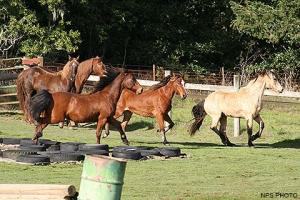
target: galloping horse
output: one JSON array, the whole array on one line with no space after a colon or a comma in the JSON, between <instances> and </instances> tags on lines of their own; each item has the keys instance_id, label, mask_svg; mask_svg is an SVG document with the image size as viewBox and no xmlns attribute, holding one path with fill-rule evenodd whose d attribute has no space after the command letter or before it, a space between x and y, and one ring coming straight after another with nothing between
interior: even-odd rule
<instances>
[{"instance_id":1,"label":"galloping horse","mask_svg":"<svg viewBox=\"0 0 300 200\"><path fill-rule=\"evenodd\" d=\"M75 81L76 94L77 93L81 93L83 86L87 80L89 76L93 73L101 77L106 76L106 67L102 60L102 58L97 56L98 57L92 58L91 58L80 63L78 67L76 76Z\"/></svg>"},{"instance_id":2,"label":"galloping horse","mask_svg":"<svg viewBox=\"0 0 300 200\"><path fill-rule=\"evenodd\" d=\"M123 142L128 145L129 143L126 136L121 127L120 122L113 118L118 100L123 89L125 88L141 93L143 89L132 74L128 73L120 73L116 76L112 76L110 72L107 77L101 79L95 92L91 94L79 94L64 92L49 93L48 91L44 90L32 97L31 110L32 115L36 121L36 130L33 138L37 143L38 138L42 136L42 131L47 125L62 122L66 118L76 122L97 122L96 135L97 143L100 143L102 129L106 122L112 123L119 131ZM40 117L41 113L44 117ZM112 82L112 77L115 78Z\"/></svg>"},{"instance_id":3,"label":"galloping horse","mask_svg":"<svg viewBox=\"0 0 300 200\"><path fill-rule=\"evenodd\" d=\"M16 82L17 86L17 96L20 103L20 107L24 114L26 122L32 122L32 118L30 115L29 110L30 98L39 91L43 90L47 90L50 92L55 92L62 91L66 92L71 90L74 84L76 74L78 65L79 65L78 58L73 58L69 57L69 60L61 71L57 72L53 72L47 69L39 67L32 67L25 70L20 73L18 77Z\"/></svg>"},{"instance_id":4,"label":"galloping horse","mask_svg":"<svg viewBox=\"0 0 300 200\"><path fill-rule=\"evenodd\" d=\"M249 82L246 86L241 88L238 92L227 92L217 91L207 96L207 98L199 103L193 107L192 112L195 118L195 121L192 125L190 129L190 135L194 135L195 133L200 127L207 113L212 118L212 122L210 128L220 137L223 144L229 146L233 146L234 144L230 142L226 134L227 118L228 116L231 117L243 118L247 120L248 146L254 146L252 142L261 136L262 132L264 128L264 123L259 113L262 108L262 98L265 88L271 89L278 92L282 92L284 90L280 84L276 79L275 75L271 72L263 72L254 79ZM253 118L259 125L259 130L254 136L252 134ZM220 120L220 127L218 131L217 127Z\"/></svg>"},{"instance_id":5,"label":"galloping horse","mask_svg":"<svg viewBox=\"0 0 300 200\"><path fill-rule=\"evenodd\" d=\"M158 131L163 133L163 144L167 144L168 142L166 138L165 133L173 127L174 123L168 114L172 107L172 99L175 93L180 95L183 100L188 96L184 87L184 81L182 77L178 75L169 76L165 77L162 81L157 84L152 86L146 91L141 94L137 95L133 92L129 90L125 89L122 93L118 102L114 118L118 118L122 115L125 115L121 124L124 132L127 125L133 113L146 117L155 117L159 127ZM106 132L104 136L106 138L109 134L109 128L107 124L106 128ZM164 121L168 122L168 127L164 127Z\"/></svg>"}]
</instances>

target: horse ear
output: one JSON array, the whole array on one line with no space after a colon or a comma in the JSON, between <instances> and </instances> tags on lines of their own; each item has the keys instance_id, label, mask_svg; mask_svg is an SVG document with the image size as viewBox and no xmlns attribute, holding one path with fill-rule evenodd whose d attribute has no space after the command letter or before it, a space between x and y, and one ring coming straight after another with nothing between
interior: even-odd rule
<instances>
[{"instance_id":1,"label":"horse ear","mask_svg":"<svg viewBox=\"0 0 300 200\"><path fill-rule=\"evenodd\" d=\"M76 58L76 61L78 61L80 57L79 54Z\"/></svg>"},{"instance_id":2,"label":"horse ear","mask_svg":"<svg viewBox=\"0 0 300 200\"><path fill-rule=\"evenodd\" d=\"M69 54L68 56L68 60L71 61L72 59L72 58Z\"/></svg>"}]
</instances>

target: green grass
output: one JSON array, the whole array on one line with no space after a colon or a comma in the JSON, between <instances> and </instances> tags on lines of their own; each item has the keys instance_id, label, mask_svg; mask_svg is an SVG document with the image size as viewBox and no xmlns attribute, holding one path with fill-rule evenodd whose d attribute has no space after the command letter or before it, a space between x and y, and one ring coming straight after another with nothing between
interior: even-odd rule
<instances>
[{"instance_id":1,"label":"green grass","mask_svg":"<svg viewBox=\"0 0 300 200\"><path fill-rule=\"evenodd\" d=\"M232 120L228 120L228 135L231 141L240 146L231 148L222 146L218 137L209 129L210 119L206 118L200 131L193 138L186 133L192 117L190 112L195 100L189 99L182 101L176 99L173 106L172 116L175 126L171 132L167 134L167 138L171 142L171 146L177 146L181 148L182 152L187 154L187 158L177 158L162 160L129 161L126 168L125 181L123 188L122 199L217 199L261 199L261 193L272 192L296 192L300 197L300 173L299 169L300 163L300 104L267 104L261 113L265 123L266 127L261 138L255 141L256 148L247 148L247 135L245 131L245 121L241 120L242 135L237 138L232 137ZM79 189L82 164L58 164L47 166L32 166L16 164L0 163L1 176L0 183L39 183L74 184ZM127 136L132 145L161 146L161 137L156 131L155 119L144 118L134 115L128 129ZM62 141L71 141L91 143L95 143L95 128L94 125L70 131L68 128L60 129L56 126L48 126L44 132L44 138ZM22 121L22 115L0 114L0 137L32 137L34 128ZM110 137L101 141L112 146L122 145L118 132L112 131ZM257 130L257 125L253 128Z\"/></svg>"}]
</instances>

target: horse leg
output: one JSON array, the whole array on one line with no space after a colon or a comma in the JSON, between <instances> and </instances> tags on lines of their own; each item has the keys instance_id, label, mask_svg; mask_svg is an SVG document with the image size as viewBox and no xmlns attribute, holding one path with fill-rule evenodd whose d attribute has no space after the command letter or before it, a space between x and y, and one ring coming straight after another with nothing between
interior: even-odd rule
<instances>
[{"instance_id":1,"label":"horse leg","mask_svg":"<svg viewBox=\"0 0 300 200\"><path fill-rule=\"evenodd\" d=\"M104 138L108 137L110 133L109 130L109 123L106 123L105 126L105 131L103 136L101 137Z\"/></svg>"},{"instance_id":2,"label":"horse leg","mask_svg":"<svg viewBox=\"0 0 300 200\"><path fill-rule=\"evenodd\" d=\"M159 130L158 131L163 133L162 140L163 140L163 144L165 145L169 143L166 138L164 127L164 118L162 114L158 114L160 115L156 115L156 120L159 126Z\"/></svg>"},{"instance_id":3,"label":"horse leg","mask_svg":"<svg viewBox=\"0 0 300 200\"><path fill-rule=\"evenodd\" d=\"M165 133L171 129L174 125L174 123L168 114L169 113L165 114L164 119L167 123L168 122L169 125L167 125L169 126L164 129Z\"/></svg>"},{"instance_id":4,"label":"horse leg","mask_svg":"<svg viewBox=\"0 0 300 200\"><path fill-rule=\"evenodd\" d=\"M43 129L47 127L48 123L42 123L38 125L37 125L35 129L35 133L32 139L33 141L33 143L38 144L38 139L43 136L43 132L42 134Z\"/></svg>"},{"instance_id":5,"label":"horse leg","mask_svg":"<svg viewBox=\"0 0 300 200\"><path fill-rule=\"evenodd\" d=\"M227 120L227 116L223 114L222 113L220 120L220 128L219 130L221 140L222 138L223 145L224 143L225 142L227 146L235 146L235 144L231 143L228 138L226 134ZM223 143L223 141L225 137L225 141Z\"/></svg>"},{"instance_id":6,"label":"horse leg","mask_svg":"<svg viewBox=\"0 0 300 200\"><path fill-rule=\"evenodd\" d=\"M113 117L111 117L110 116L109 121L119 132L121 137L121 141L122 140L124 144L129 145L129 141L127 139L126 135L121 126L121 123Z\"/></svg>"},{"instance_id":7,"label":"horse leg","mask_svg":"<svg viewBox=\"0 0 300 200\"><path fill-rule=\"evenodd\" d=\"M264 123L262 119L259 114L253 119L259 124L259 130L256 134L251 137L252 142L253 141L260 137L261 137L261 135L263 131L264 127Z\"/></svg>"},{"instance_id":8,"label":"horse leg","mask_svg":"<svg viewBox=\"0 0 300 200\"><path fill-rule=\"evenodd\" d=\"M250 117L247 119L247 126L248 140L248 146L250 147L254 146L252 142L252 138L251 140L252 136L252 133L253 119L254 118Z\"/></svg>"},{"instance_id":9,"label":"horse leg","mask_svg":"<svg viewBox=\"0 0 300 200\"><path fill-rule=\"evenodd\" d=\"M227 145L227 141L226 137L222 134L220 132L217 128L219 120L220 120L221 115L217 115L215 116L211 116L212 120L210 128L220 137L223 144L226 145Z\"/></svg>"},{"instance_id":10,"label":"horse leg","mask_svg":"<svg viewBox=\"0 0 300 200\"><path fill-rule=\"evenodd\" d=\"M129 122L131 118L133 113L131 111L127 110L126 109L123 113L124 117L123 116L123 120L121 124L122 130L125 132L126 127Z\"/></svg>"},{"instance_id":11,"label":"horse leg","mask_svg":"<svg viewBox=\"0 0 300 200\"><path fill-rule=\"evenodd\" d=\"M96 140L97 144L100 144L100 141L103 127L107 121L107 118L103 118L102 119L101 114L98 118L97 126L96 131Z\"/></svg>"}]
</instances>

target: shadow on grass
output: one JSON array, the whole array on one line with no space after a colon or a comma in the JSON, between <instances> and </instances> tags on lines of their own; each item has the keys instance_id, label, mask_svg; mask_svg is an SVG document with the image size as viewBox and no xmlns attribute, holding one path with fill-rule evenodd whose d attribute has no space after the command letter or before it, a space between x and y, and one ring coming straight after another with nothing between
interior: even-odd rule
<instances>
[{"instance_id":1,"label":"shadow on grass","mask_svg":"<svg viewBox=\"0 0 300 200\"><path fill-rule=\"evenodd\" d=\"M192 149L204 147L210 147L221 148L225 147L224 145L212 143L208 143L192 142L169 142L170 147L171 146L178 145L184 146L185 149ZM132 142L137 143L143 145L153 145L164 146L168 147L168 145L163 145L162 142L152 142L140 141L132 140Z\"/></svg>"},{"instance_id":2,"label":"shadow on grass","mask_svg":"<svg viewBox=\"0 0 300 200\"><path fill-rule=\"evenodd\" d=\"M295 139L291 140L289 139L281 141L271 144L265 144L267 143L259 144L255 145L259 148L291 148L300 149L300 138Z\"/></svg>"},{"instance_id":3,"label":"shadow on grass","mask_svg":"<svg viewBox=\"0 0 300 200\"><path fill-rule=\"evenodd\" d=\"M148 128L145 130L150 130L154 129L154 125L152 123L143 121L138 121L140 122L135 122L131 123L126 126L126 132L129 132L141 129ZM80 127L83 128L87 128L96 129L96 123L89 123L91 124L86 124ZM111 125L110 126L110 130L117 131L116 128Z\"/></svg>"}]
</instances>

